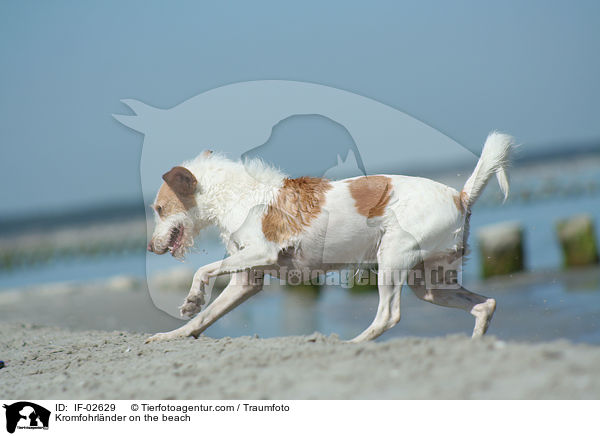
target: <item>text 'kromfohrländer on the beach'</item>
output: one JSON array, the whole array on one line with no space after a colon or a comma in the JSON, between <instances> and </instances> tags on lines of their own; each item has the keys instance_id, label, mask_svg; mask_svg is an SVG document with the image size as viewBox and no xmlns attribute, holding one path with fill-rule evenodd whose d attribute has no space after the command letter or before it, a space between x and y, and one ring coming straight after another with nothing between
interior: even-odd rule
<instances>
[{"instance_id":1,"label":"text 'kromfohrl\u00e4nder on the beach'","mask_svg":"<svg viewBox=\"0 0 600 436\"><path fill-rule=\"evenodd\" d=\"M249 402L242 402L223 404L190 402L185 404L157 403L144 402L138 403L131 403L127 409L112 402L92 402L86 403L71 402L67 403L55 403L54 421L61 422L191 422L196 414L213 413L280 412L290 412L290 406L283 403L274 403L266 404L262 402L255 403Z\"/></svg>"}]
</instances>

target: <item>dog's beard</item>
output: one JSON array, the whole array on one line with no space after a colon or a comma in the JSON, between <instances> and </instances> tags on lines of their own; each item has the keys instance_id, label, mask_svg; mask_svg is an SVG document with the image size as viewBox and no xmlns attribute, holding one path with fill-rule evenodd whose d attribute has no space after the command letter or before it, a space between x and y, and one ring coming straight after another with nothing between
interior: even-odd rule
<instances>
[{"instance_id":1,"label":"dog's beard","mask_svg":"<svg viewBox=\"0 0 600 436\"><path fill-rule=\"evenodd\" d=\"M168 252L176 259L183 260L186 254L191 250L194 245L194 236L198 233L193 219L185 214L178 214L169 218L164 222L160 224L160 228L155 229L154 243L158 250Z\"/></svg>"},{"instance_id":2,"label":"dog's beard","mask_svg":"<svg viewBox=\"0 0 600 436\"><path fill-rule=\"evenodd\" d=\"M186 217L176 228L178 232L178 238L176 246L168 247L173 257L179 260L183 260L188 252L190 252L194 245L194 237L197 232L195 228L194 221L190 218L186 216Z\"/></svg>"}]
</instances>

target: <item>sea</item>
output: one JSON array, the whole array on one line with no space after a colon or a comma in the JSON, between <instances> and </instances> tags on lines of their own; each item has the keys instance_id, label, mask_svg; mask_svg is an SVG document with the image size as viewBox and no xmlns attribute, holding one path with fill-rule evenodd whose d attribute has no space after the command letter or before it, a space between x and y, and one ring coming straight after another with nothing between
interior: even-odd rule
<instances>
[{"instance_id":1,"label":"sea","mask_svg":"<svg viewBox=\"0 0 600 436\"><path fill-rule=\"evenodd\" d=\"M595 152L568 158L557 156L551 159L517 162L511 173L512 190L510 198L505 204L501 202L497 185L492 181L486 193L474 207L471 219L471 253L464 264L463 283L466 288L497 299L498 308L489 331L500 340L541 341L566 339L574 342L600 344L600 267L564 270L560 246L556 233L556 224L559 220L582 214L589 216L595 225L597 245L600 226L600 153ZM209 328L207 334L217 337L257 334L262 337L313 333L336 334L343 338L350 338L368 326L374 316L378 300L376 292L356 292L337 286L324 286L317 292L293 291L278 285L272 285ZM144 276L182 265L172 257L149 255L141 248L127 253L50 259L44 263L0 271L0 292L31 288L37 285L58 282L82 282L117 276ZM481 280L477 232L485 226L507 221L520 222L524 232L525 271L510 276ZM397 336L436 336L450 334L469 334L474 320L469 314L453 309L438 307L419 300L406 288L402 298L402 319L400 324L382 336L381 340ZM185 265L195 267L223 257L224 249L215 237L204 237L198 243L196 253ZM463 172L437 176L440 181L460 189L465 178Z\"/></svg>"}]
</instances>

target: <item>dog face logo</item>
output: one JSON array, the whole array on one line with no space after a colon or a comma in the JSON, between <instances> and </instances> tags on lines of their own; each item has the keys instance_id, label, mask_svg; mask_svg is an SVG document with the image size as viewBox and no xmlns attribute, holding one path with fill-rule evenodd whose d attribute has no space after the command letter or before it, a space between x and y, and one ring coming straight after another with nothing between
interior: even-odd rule
<instances>
[{"instance_id":1,"label":"dog face logo","mask_svg":"<svg viewBox=\"0 0 600 436\"><path fill-rule=\"evenodd\" d=\"M17 402L10 405L4 405L6 418L6 428L9 433L14 433L16 429L48 429L50 416L51 412L43 407L31 402Z\"/></svg>"},{"instance_id":2,"label":"dog face logo","mask_svg":"<svg viewBox=\"0 0 600 436\"><path fill-rule=\"evenodd\" d=\"M146 258L147 277L169 261L152 255L170 253L180 261L186 256L189 264L204 263L223 260L223 247L210 242L198 252L193 253L194 239L211 218L214 211L203 199L205 174L218 177L219 172L206 165L205 171L186 174L186 162L208 148L219 152L212 156L206 151L205 161L218 160L223 152L230 160L258 158L275 167L283 168L290 177L308 176L335 179L384 173L419 175L422 170L432 171L451 166L474 167L476 155L436 129L395 108L356 93L314 83L280 80L260 80L230 84L204 92L168 109L155 108L137 100L122 100L134 113L129 115L112 115L122 124L144 135L140 164L141 185L145 204L149 205L147 220L155 223ZM174 316L180 316L172 307L159 307L158 286L149 281L148 288L157 307ZM348 259L325 246L322 256L333 263L344 263ZM267 171L258 171L251 165L245 165L246 172L253 177L256 173L268 178ZM256 217L231 217L240 226ZM373 225L365 217L365 229Z\"/></svg>"}]
</instances>

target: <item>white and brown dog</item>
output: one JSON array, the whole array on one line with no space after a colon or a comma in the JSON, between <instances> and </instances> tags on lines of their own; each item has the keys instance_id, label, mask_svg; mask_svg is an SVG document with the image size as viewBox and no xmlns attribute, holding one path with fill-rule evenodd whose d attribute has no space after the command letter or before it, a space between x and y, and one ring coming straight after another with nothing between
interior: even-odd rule
<instances>
[{"instance_id":1,"label":"white and brown dog","mask_svg":"<svg viewBox=\"0 0 600 436\"><path fill-rule=\"evenodd\" d=\"M156 228L147 249L160 255L170 251L173 256L182 258L200 231L211 224L218 227L229 254L225 259L199 268L194 276L190 292L180 309L183 316L197 316L175 331L153 335L146 342L190 336L196 337L219 318L262 289L263 273L275 275L282 267L318 271L338 270L353 265L373 265L378 267L379 306L373 323L351 342L373 340L400 321L400 295L403 284L407 283L419 298L438 305L466 310L475 317L474 338L485 334L495 309L495 300L471 292L459 286L440 288L422 281L407 282L411 272L421 272L420 277L441 266L460 269L460 259L465 253L471 207L494 173L506 198L509 189L506 168L513 141L510 136L494 132L488 136L476 168L460 191L428 179L395 175L376 175L335 181L306 177L292 179L257 160L235 162L208 151L166 173L153 206L156 213ZM205 310L200 311L205 299L205 290L210 278L231 273L231 282ZM248 277L249 271L254 272L252 281Z\"/></svg>"}]
</instances>

